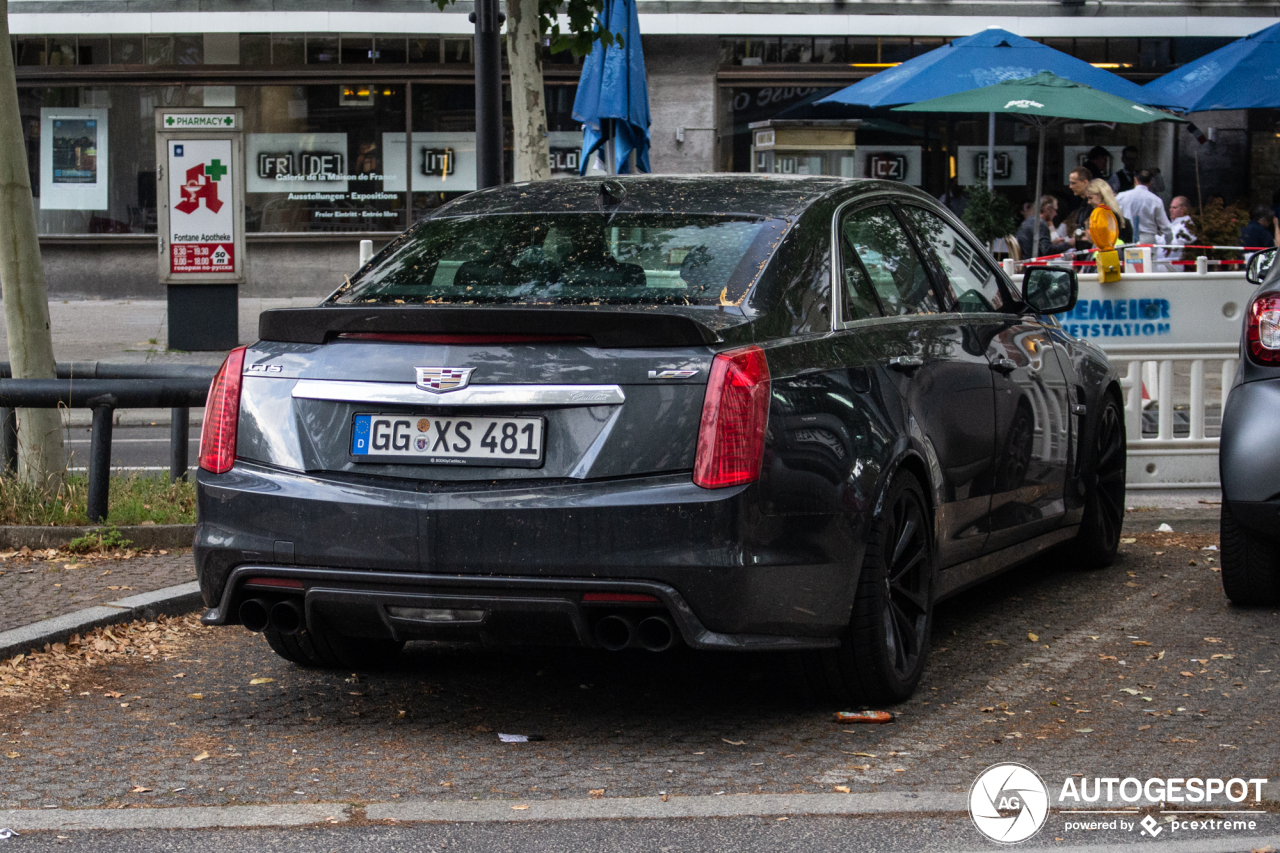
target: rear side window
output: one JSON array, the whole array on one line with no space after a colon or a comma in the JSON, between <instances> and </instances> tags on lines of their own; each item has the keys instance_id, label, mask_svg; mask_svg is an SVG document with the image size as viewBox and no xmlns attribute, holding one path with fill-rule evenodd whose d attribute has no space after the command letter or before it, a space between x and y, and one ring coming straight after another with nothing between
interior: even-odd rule
<instances>
[{"instance_id":1,"label":"rear side window","mask_svg":"<svg viewBox=\"0 0 1280 853\"><path fill-rule=\"evenodd\" d=\"M858 264L845 263L846 290L858 295L863 310L869 310L867 296L874 296L888 316L940 312L926 268L897 217L888 206L879 206L854 212L846 216L841 225L841 234L847 261L853 260L847 252L855 253ZM850 267L859 267L852 279L848 278ZM869 289L864 279L869 280Z\"/></svg>"},{"instance_id":2,"label":"rear side window","mask_svg":"<svg viewBox=\"0 0 1280 853\"><path fill-rule=\"evenodd\" d=\"M957 311L967 313L998 312L1005 302L998 275L981 251L944 220L932 212L915 206L907 206L902 209L915 228L924 251L931 254L936 261L950 289L950 298Z\"/></svg>"},{"instance_id":3,"label":"rear side window","mask_svg":"<svg viewBox=\"0 0 1280 853\"><path fill-rule=\"evenodd\" d=\"M715 305L767 220L757 218L659 213L510 214L432 219L415 229L402 244L335 296L333 302L428 304L453 303L650 304Z\"/></svg>"}]
</instances>

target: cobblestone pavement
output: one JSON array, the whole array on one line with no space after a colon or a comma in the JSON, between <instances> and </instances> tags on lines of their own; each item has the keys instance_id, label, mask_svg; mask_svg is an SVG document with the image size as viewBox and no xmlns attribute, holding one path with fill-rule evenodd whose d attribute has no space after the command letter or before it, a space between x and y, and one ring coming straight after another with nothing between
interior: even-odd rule
<instances>
[{"instance_id":1,"label":"cobblestone pavement","mask_svg":"<svg viewBox=\"0 0 1280 853\"><path fill-rule=\"evenodd\" d=\"M40 704L0 699L0 808L80 807L413 799L534 798L736 793L904 790L966 790L979 770L999 760L1018 760L1054 780L1072 775L1280 777L1276 732L1280 727L1280 631L1274 610L1228 606L1216 570L1216 534L1167 534L1132 532L1113 568L1086 573L1043 559L939 606L931 662L916 698L893 709L898 719L891 725L854 727L832 722L833 706L807 701L794 659L682 653L613 654L551 649L491 650L412 644L392 671L356 674L300 670L274 657L261 638L239 629L206 629L183 658L92 669L64 694ZM498 733L540 734L541 742L500 744Z\"/></svg>"},{"instance_id":2,"label":"cobblestone pavement","mask_svg":"<svg viewBox=\"0 0 1280 853\"><path fill-rule=\"evenodd\" d=\"M124 559L101 559L89 560L60 552L55 559L16 557L0 563L0 601L10 605L0 608L0 632L106 602L195 580L195 572L189 548L153 555L141 555ZM20 601L21 606L11 606Z\"/></svg>"}]
</instances>

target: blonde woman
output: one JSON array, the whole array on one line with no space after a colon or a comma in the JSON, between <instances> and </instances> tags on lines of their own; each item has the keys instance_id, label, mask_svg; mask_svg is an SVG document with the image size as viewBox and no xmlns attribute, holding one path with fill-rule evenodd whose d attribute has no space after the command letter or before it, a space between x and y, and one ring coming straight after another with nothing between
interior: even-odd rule
<instances>
[{"instance_id":1,"label":"blonde woman","mask_svg":"<svg viewBox=\"0 0 1280 853\"><path fill-rule=\"evenodd\" d=\"M1124 243L1132 242L1132 229L1122 212L1112 188L1108 182L1100 179L1092 179L1086 187L1086 200L1091 209L1103 205L1109 208L1115 216L1119 230L1119 242ZM1087 220L1083 224L1087 230Z\"/></svg>"}]
</instances>

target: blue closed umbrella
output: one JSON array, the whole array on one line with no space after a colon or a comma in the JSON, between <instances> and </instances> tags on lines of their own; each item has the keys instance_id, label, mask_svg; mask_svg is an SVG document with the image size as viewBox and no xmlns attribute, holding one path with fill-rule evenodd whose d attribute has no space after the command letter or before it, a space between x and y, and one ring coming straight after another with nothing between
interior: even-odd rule
<instances>
[{"instance_id":1,"label":"blue closed umbrella","mask_svg":"<svg viewBox=\"0 0 1280 853\"><path fill-rule=\"evenodd\" d=\"M1191 112L1197 111L1280 107L1280 22L1226 45L1143 86L1140 102Z\"/></svg>"},{"instance_id":2,"label":"blue closed umbrella","mask_svg":"<svg viewBox=\"0 0 1280 853\"><path fill-rule=\"evenodd\" d=\"M1105 70L1044 45L996 27L957 40L883 71L821 99L817 103L836 103L880 107L914 103L1000 83L1006 80L1023 79L1047 71L1067 80L1084 84L1104 92L1144 103L1141 87Z\"/></svg>"},{"instance_id":3,"label":"blue closed umbrella","mask_svg":"<svg viewBox=\"0 0 1280 853\"><path fill-rule=\"evenodd\" d=\"M628 154L635 150L637 169L647 173L651 171L649 160L649 129L651 124L645 70L640 38L637 4L632 0L608 0L601 20L604 28L622 38L622 46L608 47L597 41L584 63L572 112L573 119L584 124L583 146L579 174L585 174L591 155L611 136L613 141L613 157L618 174L629 172Z\"/></svg>"}]
</instances>

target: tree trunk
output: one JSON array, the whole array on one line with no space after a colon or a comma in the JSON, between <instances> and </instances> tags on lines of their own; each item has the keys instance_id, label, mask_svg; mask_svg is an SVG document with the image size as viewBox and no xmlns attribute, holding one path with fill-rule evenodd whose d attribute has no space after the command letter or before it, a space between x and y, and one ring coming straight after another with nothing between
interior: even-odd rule
<instances>
[{"instance_id":1,"label":"tree trunk","mask_svg":"<svg viewBox=\"0 0 1280 853\"><path fill-rule=\"evenodd\" d=\"M550 179L549 149L541 49L542 36L539 25L539 0L507 0L507 52L511 80L515 182Z\"/></svg>"},{"instance_id":2,"label":"tree trunk","mask_svg":"<svg viewBox=\"0 0 1280 853\"><path fill-rule=\"evenodd\" d=\"M38 243L31 184L21 122L7 16L7 0L0 0L0 296L3 300L12 377L56 379L46 286ZM18 412L19 476L51 493L61 485L65 470L60 414L56 409L23 409Z\"/></svg>"}]
</instances>

